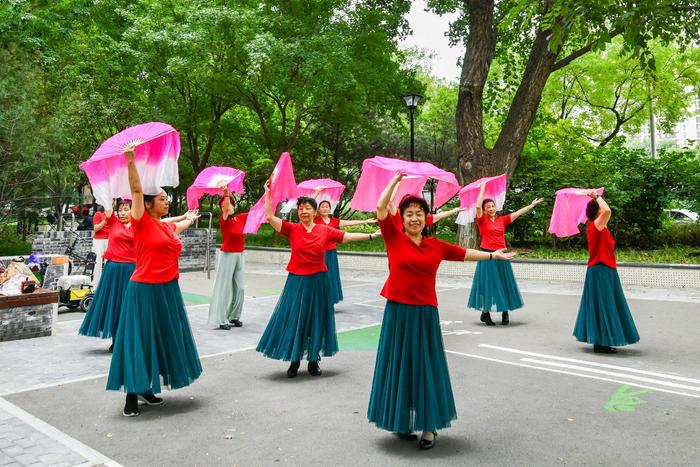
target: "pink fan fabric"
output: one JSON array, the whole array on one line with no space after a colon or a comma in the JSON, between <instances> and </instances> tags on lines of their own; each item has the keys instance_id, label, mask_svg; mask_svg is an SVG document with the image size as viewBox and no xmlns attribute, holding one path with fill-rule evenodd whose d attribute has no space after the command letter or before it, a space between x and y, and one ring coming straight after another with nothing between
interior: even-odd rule
<instances>
[{"instance_id":1,"label":"pink fan fabric","mask_svg":"<svg viewBox=\"0 0 700 467\"><path fill-rule=\"evenodd\" d=\"M172 126L159 122L148 122L123 130L104 141L88 160L80 164L80 168L85 171L98 204L111 207L112 199L120 197L125 198L131 196L128 182L127 163L123 151L126 146L134 142L139 143L135 150L134 160L139 172L144 193L150 195L158 194L163 186L177 186L179 182L178 165L177 161L180 153L180 135Z\"/></svg>"},{"instance_id":2,"label":"pink fan fabric","mask_svg":"<svg viewBox=\"0 0 700 467\"><path fill-rule=\"evenodd\" d=\"M226 167L215 167L207 167L198 174L193 184L187 190L186 194L188 209L195 209L199 207L199 199L206 194L213 195L222 195L222 187L225 183L231 193L243 194L244 190L243 182L245 177L245 172L237 169Z\"/></svg>"},{"instance_id":3,"label":"pink fan fabric","mask_svg":"<svg viewBox=\"0 0 700 467\"><path fill-rule=\"evenodd\" d=\"M345 185L332 179L314 179L301 182L297 185L298 191L298 196L314 196L318 187L325 187L317 194L316 199L319 203L322 201L329 201L331 206L331 212L334 211L345 189ZM282 212L290 212L296 205L296 200L291 200L283 206Z\"/></svg>"},{"instance_id":4,"label":"pink fan fabric","mask_svg":"<svg viewBox=\"0 0 700 467\"><path fill-rule=\"evenodd\" d=\"M270 199L273 208L282 201L298 197L298 190L294 175L293 167L291 157L288 152L281 153L281 155L273 171L271 184ZM257 233L260 227L263 223L267 222L265 212L265 196L264 194L249 211L243 234Z\"/></svg>"},{"instance_id":5,"label":"pink fan fabric","mask_svg":"<svg viewBox=\"0 0 700 467\"><path fill-rule=\"evenodd\" d=\"M427 181L431 178L437 180L437 184L434 202L434 207L438 207L450 200L459 191L459 185L454 174L438 168L430 163L422 162L412 162L380 156L364 159L361 174L356 190L350 204L351 208L361 211L375 211L379 197L391 179L397 171L408 175L401 182L400 186L395 199L399 200L407 194L420 196Z\"/></svg>"},{"instance_id":6,"label":"pink fan fabric","mask_svg":"<svg viewBox=\"0 0 700 467\"><path fill-rule=\"evenodd\" d=\"M458 224L465 225L474 221L476 214L476 202L480 189L480 184L485 183L484 199L493 199L496 205L497 210L502 210L505 199L507 186L507 179L505 174L493 177L485 177L477 180L467 185L460 190L459 194L461 210L455 222Z\"/></svg>"},{"instance_id":7,"label":"pink fan fabric","mask_svg":"<svg viewBox=\"0 0 700 467\"><path fill-rule=\"evenodd\" d=\"M551 220L548 231L561 238L579 234L578 225L586 221L586 206L591 199L587 194L592 189L572 188L564 188L556 191L556 197ZM594 189L598 195L602 196L605 187Z\"/></svg>"}]
</instances>

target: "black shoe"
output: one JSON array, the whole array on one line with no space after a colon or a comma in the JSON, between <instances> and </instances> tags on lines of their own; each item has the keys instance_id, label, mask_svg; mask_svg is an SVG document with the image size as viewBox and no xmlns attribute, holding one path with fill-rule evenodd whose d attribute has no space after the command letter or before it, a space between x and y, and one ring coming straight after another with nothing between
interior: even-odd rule
<instances>
[{"instance_id":1,"label":"black shoe","mask_svg":"<svg viewBox=\"0 0 700 467\"><path fill-rule=\"evenodd\" d=\"M594 344L594 352L596 353L613 354L617 353L617 349L614 348L609 346L604 346L596 344Z\"/></svg>"},{"instance_id":2,"label":"black shoe","mask_svg":"<svg viewBox=\"0 0 700 467\"><path fill-rule=\"evenodd\" d=\"M113 342L108 349L108 352L111 353L113 352L114 344Z\"/></svg>"},{"instance_id":3,"label":"black shoe","mask_svg":"<svg viewBox=\"0 0 700 467\"><path fill-rule=\"evenodd\" d=\"M436 443L437 433L433 431L433 439L431 440L424 439L422 436L421 438L418 445L421 450L426 450L430 449L434 447Z\"/></svg>"},{"instance_id":4,"label":"black shoe","mask_svg":"<svg viewBox=\"0 0 700 467\"><path fill-rule=\"evenodd\" d=\"M402 433L398 432L400 433L396 433L399 439L404 440L414 441L418 439L418 436L414 433Z\"/></svg>"},{"instance_id":5,"label":"black shoe","mask_svg":"<svg viewBox=\"0 0 700 467\"><path fill-rule=\"evenodd\" d=\"M294 361L296 362L291 362L290 366L287 371L287 374L288 378L293 378L297 376L298 370L300 366L300 361Z\"/></svg>"},{"instance_id":6,"label":"black shoe","mask_svg":"<svg viewBox=\"0 0 700 467\"><path fill-rule=\"evenodd\" d=\"M318 362L309 362L307 368L308 372L313 376L320 376L322 373Z\"/></svg>"},{"instance_id":7,"label":"black shoe","mask_svg":"<svg viewBox=\"0 0 700 467\"><path fill-rule=\"evenodd\" d=\"M226 330L230 330L231 328L232 327L228 324L221 324L219 327L219 329Z\"/></svg>"},{"instance_id":8,"label":"black shoe","mask_svg":"<svg viewBox=\"0 0 700 467\"><path fill-rule=\"evenodd\" d=\"M509 316L508 312L503 312L502 315L502 325L508 325L509 323Z\"/></svg>"},{"instance_id":9,"label":"black shoe","mask_svg":"<svg viewBox=\"0 0 700 467\"><path fill-rule=\"evenodd\" d=\"M145 403L150 406L159 406L163 404L163 399L155 396L155 395L151 393L147 393L145 394L140 394L138 395L138 399L139 399Z\"/></svg>"},{"instance_id":10,"label":"black shoe","mask_svg":"<svg viewBox=\"0 0 700 467\"><path fill-rule=\"evenodd\" d=\"M138 404L138 399L136 394L132 393L128 393L126 396L126 402L124 407L123 414L126 417L133 417L139 415Z\"/></svg>"},{"instance_id":11,"label":"black shoe","mask_svg":"<svg viewBox=\"0 0 700 467\"><path fill-rule=\"evenodd\" d=\"M484 323L489 326L495 326L495 324L492 320L489 312L486 312L481 314L480 321Z\"/></svg>"},{"instance_id":12,"label":"black shoe","mask_svg":"<svg viewBox=\"0 0 700 467\"><path fill-rule=\"evenodd\" d=\"M242 327L243 323L239 320L238 319L234 319L229 321L229 324L233 325L235 327Z\"/></svg>"}]
</instances>

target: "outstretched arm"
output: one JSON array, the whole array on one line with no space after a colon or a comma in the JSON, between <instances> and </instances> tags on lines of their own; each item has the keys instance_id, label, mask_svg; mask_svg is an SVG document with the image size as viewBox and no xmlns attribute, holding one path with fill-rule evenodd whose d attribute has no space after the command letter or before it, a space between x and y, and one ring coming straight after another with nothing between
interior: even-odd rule
<instances>
[{"instance_id":1,"label":"outstretched arm","mask_svg":"<svg viewBox=\"0 0 700 467\"><path fill-rule=\"evenodd\" d=\"M169 217L165 218L161 218L161 222L173 223L177 223L186 219L187 219L187 213L177 216Z\"/></svg>"},{"instance_id":2,"label":"outstretched arm","mask_svg":"<svg viewBox=\"0 0 700 467\"><path fill-rule=\"evenodd\" d=\"M608 222L611 216L611 210L609 206L605 200L594 191L593 190L587 194L593 199L596 200L599 206L599 213L594 222L597 230L601 231L606 228Z\"/></svg>"},{"instance_id":3,"label":"outstretched arm","mask_svg":"<svg viewBox=\"0 0 700 467\"><path fill-rule=\"evenodd\" d=\"M186 212L183 216L178 217L184 217L184 219L175 223L176 227L176 233L178 234L190 227L200 216L197 209L191 210Z\"/></svg>"},{"instance_id":4,"label":"outstretched arm","mask_svg":"<svg viewBox=\"0 0 700 467\"><path fill-rule=\"evenodd\" d=\"M264 185L265 191L265 210L266 216L268 223L272 226L275 231L280 232L282 225L282 219L274 215L273 209L271 205L270 194L270 185L271 181L269 178Z\"/></svg>"},{"instance_id":5,"label":"outstretched arm","mask_svg":"<svg viewBox=\"0 0 700 467\"><path fill-rule=\"evenodd\" d=\"M511 222L514 221L523 214L529 211L541 203L545 199L541 198L536 198L538 199L533 200L530 204L510 214L511 218Z\"/></svg>"},{"instance_id":6,"label":"outstretched arm","mask_svg":"<svg viewBox=\"0 0 700 467\"><path fill-rule=\"evenodd\" d=\"M339 222L339 226L342 227L360 225L364 225L378 222L376 218L370 218L372 219L360 220L340 220Z\"/></svg>"},{"instance_id":7,"label":"outstretched arm","mask_svg":"<svg viewBox=\"0 0 700 467\"><path fill-rule=\"evenodd\" d=\"M384 220L390 214L389 207L392 195L396 186L401 180L405 175L399 172L397 172L391 180L380 196L377 205L377 219Z\"/></svg>"},{"instance_id":8,"label":"outstretched arm","mask_svg":"<svg viewBox=\"0 0 700 467\"><path fill-rule=\"evenodd\" d=\"M132 198L131 217L137 221L141 219L145 211L145 207L142 186L139 174L134 162L134 151L137 144L131 143L123 150L127 160L128 179Z\"/></svg>"},{"instance_id":9,"label":"outstretched arm","mask_svg":"<svg viewBox=\"0 0 700 467\"><path fill-rule=\"evenodd\" d=\"M467 249L464 260L465 261L492 260L490 259L501 260L509 260L513 258L516 254L515 252L506 253L506 249L502 249L492 252L494 253L471 249Z\"/></svg>"},{"instance_id":10,"label":"outstretched arm","mask_svg":"<svg viewBox=\"0 0 700 467\"><path fill-rule=\"evenodd\" d=\"M371 234L345 232L343 238L342 243L347 243L357 241L368 240L372 240L375 238L381 237L381 232L382 231L378 230Z\"/></svg>"},{"instance_id":11,"label":"outstretched arm","mask_svg":"<svg viewBox=\"0 0 700 467\"><path fill-rule=\"evenodd\" d=\"M480 185L480 189L476 202L476 216L477 218L481 218L483 214L482 204L483 202L485 190L485 183L481 183Z\"/></svg>"},{"instance_id":12,"label":"outstretched arm","mask_svg":"<svg viewBox=\"0 0 700 467\"><path fill-rule=\"evenodd\" d=\"M456 214L460 211L460 210L459 206L455 208L450 210L437 213L433 215L433 223L435 223L443 219Z\"/></svg>"}]
</instances>

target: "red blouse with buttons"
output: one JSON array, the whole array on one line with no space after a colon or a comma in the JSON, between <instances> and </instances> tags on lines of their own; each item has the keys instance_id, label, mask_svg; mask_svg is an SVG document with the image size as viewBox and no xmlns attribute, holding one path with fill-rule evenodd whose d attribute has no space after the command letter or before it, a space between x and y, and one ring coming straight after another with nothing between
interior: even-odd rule
<instances>
[{"instance_id":1,"label":"red blouse with buttons","mask_svg":"<svg viewBox=\"0 0 700 467\"><path fill-rule=\"evenodd\" d=\"M595 221L589 221L586 231L586 235L588 240L589 256L588 267L601 263L616 270L615 241L607 227L599 231L595 226Z\"/></svg>"},{"instance_id":2,"label":"red blouse with buttons","mask_svg":"<svg viewBox=\"0 0 700 467\"><path fill-rule=\"evenodd\" d=\"M221 251L238 253L244 251L245 239L243 232L248 215L248 213L241 213L234 216L228 216L225 220L222 215L219 220L222 237L222 242Z\"/></svg>"},{"instance_id":3,"label":"red blouse with buttons","mask_svg":"<svg viewBox=\"0 0 700 467\"><path fill-rule=\"evenodd\" d=\"M379 224L386 247L389 260L389 276L380 294L389 300L404 304L437 306L437 298L435 290L436 273L440 264L443 260L454 261L463 261L466 254L465 249L431 237L423 237L420 246L412 241L397 225L392 215L383 220L379 220Z\"/></svg>"},{"instance_id":4,"label":"red blouse with buttons","mask_svg":"<svg viewBox=\"0 0 700 467\"><path fill-rule=\"evenodd\" d=\"M136 261L136 255L134 243L134 237L132 228L118 220L116 213L112 213L107 219L107 225L110 233L109 237L108 246L103 256L107 260L124 263L132 263Z\"/></svg>"},{"instance_id":5,"label":"red blouse with buttons","mask_svg":"<svg viewBox=\"0 0 700 467\"><path fill-rule=\"evenodd\" d=\"M496 216L493 222L485 213L481 217L477 217L476 220L481 240L480 246L482 249L495 250L506 248L505 235L505 227L512 223L511 216L510 214L503 216Z\"/></svg>"},{"instance_id":6,"label":"red blouse with buttons","mask_svg":"<svg viewBox=\"0 0 700 467\"><path fill-rule=\"evenodd\" d=\"M131 223L134 235L134 241L136 256L136 268L131 278L133 282L154 283L164 283L179 278L178 260L182 249L182 244L177 234L175 223L165 223L154 219L145 211L140 220L132 219Z\"/></svg>"},{"instance_id":7,"label":"red blouse with buttons","mask_svg":"<svg viewBox=\"0 0 700 467\"><path fill-rule=\"evenodd\" d=\"M110 228L109 221L105 226L98 231L95 231L93 238L96 239L109 239L109 226ZM106 219L106 214L103 212L96 212L93 217L93 225L99 224Z\"/></svg>"},{"instance_id":8,"label":"red blouse with buttons","mask_svg":"<svg viewBox=\"0 0 700 467\"><path fill-rule=\"evenodd\" d=\"M287 269L288 272L299 275L310 275L327 270L324 259L327 245L332 242L342 242L344 236L344 232L325 225L313 224L314 226L311 231L307 232L306 227L300 223L291 223L283 220L280 233L289 239L291 247L291 257Z\"/></svg>"},{"instance_id":9,"label":"red blouse with buttons","mask_svg":"<svg viewBox=\"0 0 700 467\"><path fill-rule=\"evenodd\" d=\"M325 222L321 216L316 216L314 219L314 223L320 225L325 225L332 228L336 229L340 229L340 220L334 217L330 217L328 223ZM333 250L337 248L336 242L331 242L326 246L326 250Z\"/></svg>"}]
</instances>

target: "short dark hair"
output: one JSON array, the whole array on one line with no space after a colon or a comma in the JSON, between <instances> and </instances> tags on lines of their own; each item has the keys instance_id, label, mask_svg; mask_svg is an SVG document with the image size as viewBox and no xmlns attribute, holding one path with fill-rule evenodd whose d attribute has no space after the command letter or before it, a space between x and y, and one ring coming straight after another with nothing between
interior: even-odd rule
<instances>
[{"instance_id":1,"label":"short dark hair","mask_svg":"<svg viewBox=\"0 0 700 467\"><path fill-rule=\"evenodd\" d=\"M104 212L105 210L103 206L99 204L97 204L96 207L95 212Z\"/></svg>"},{"instance_id":2,"label":"short dark hair","mask_svg":"<svg viewBox=\"0 0 700 467\"><path fill-rule=\"evenodd\" d=\"M314 211L316 211L318 207L316 200L314 198L303 196L297 198L297 207L298 207L303 204L308 204L312 207Z\"/></svg>"},{"instance_id":3,"label":"short dark hair","mask_svg":"<svg viewBox=\"0 0 700 467\"><path fill-rule=\"evenodd\" d=\"M405 210L411 205L418 205L423 212L425 213L426 217L426 222L428 214L430 213L429 206L426 200L421 197L416 196L412 195L405 195L402 199L399 205L399 212L403 223L403 215ZM422 236L428 236L429 232L427 227L427 221L426 224L422 231Z\"/></svg>"},{"instance_id":4,"label":"short dark hair","mask_svg":"<svg viewBox=\"0 0 700 467\"><path fill-rule=\"evenodd\" d=\"M156 196L157 195L150 195L144 194L143 197L144 203L148 202L152 204L154 203Z\"/></svg>"},{"instance_id":5,"label":"short dark hair","mask_svg":"<svg viewBox=\"0 0 700 467\"><path fill-rule=\"evenodd\" d=\"M327 203L330 209L331 205L331 204L329 200L322 200L322 201L318 203L319 208L323 203Z\"/></svg>"},{"instance_id":6,"label":"short dark hair","mask_svg":"<svg viewBox=\"0 0 700 467\"><path fill-rule=\"evenodd\" d=\"M496 204L494 200L490 198L483 199L481 207L483 211L485 204L487 204L489 202L493 202L495 206L495 204Z\"/></svg>"},{"instance_id":7,"label":"short dark hair","mask_svg":"<svg viewBox=\"0 0 700 467\"><path fill-rule=\"evenodd\" d=\"M123 205L127 205L131 208L132 203L131 200L120 198L117 203L117 210Z\"/></svg>"},{"instance_id":8,"label":"short dark hair","mask_svg":"<svg viewBox=\"0 0 700 467\"><path fill-rule=\"evenodd\" d=\"M235 201L233 195L229 194L229 199L232 206L236 207ZM225 197L223 196L221 196L219 202L219 207L222 208L223 208L223 203L225 199Z\"/></svg>"},{"instance_id":9,"label":"short dark hair","mask_svg":"<svg viewBox=\"0 0 700 467\"><path fill-rule=\"evenodd\" d=\"M586 207L586 217L591 221L595 220L599 211L600 207L597 202L596 200L593 200L589 201Z\"/></svg>"}]
</instances>

